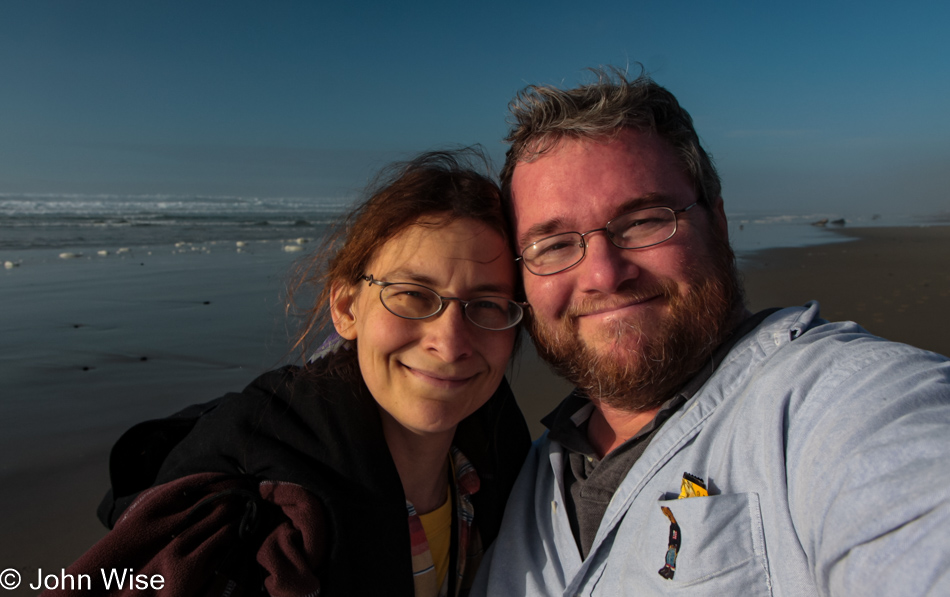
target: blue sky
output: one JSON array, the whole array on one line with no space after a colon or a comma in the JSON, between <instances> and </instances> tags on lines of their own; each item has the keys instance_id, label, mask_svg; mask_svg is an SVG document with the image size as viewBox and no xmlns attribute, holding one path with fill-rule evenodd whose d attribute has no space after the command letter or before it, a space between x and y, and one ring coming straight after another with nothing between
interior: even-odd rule
<instances>
[{"instance_id":1,"label":"blue sky","mask_svg":"<svg viewBox=\"0 0 950 597\"><path fill-rule=\"evenodd\" d=\"M158 193L341 198L355 194L378 166L421 150L480 142L501 162L508 100L527 83L574 85L585 79L585 66L643 64L657 81L675 93L693 116L701 137L720 168L728 212L929 213L950 210L950 114L950 45L945 41L950 12L948 3L812 2L506 2L350 2L72 1L11 0L0 7L0 193Z\"/></svg>"}]
</instances>

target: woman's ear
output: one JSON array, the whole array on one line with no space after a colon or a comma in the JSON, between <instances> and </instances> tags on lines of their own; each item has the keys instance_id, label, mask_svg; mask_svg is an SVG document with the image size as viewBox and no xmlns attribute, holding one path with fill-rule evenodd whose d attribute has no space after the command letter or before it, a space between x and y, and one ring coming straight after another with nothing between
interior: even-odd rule
<instances>
[{"instance_id":1,"label":"woman's ear","mask_svg":"<svg viewBox=\"0 0 950 597\"><path fill-rule=\"evenodd\" d=\"M340 336L348 340L355 340L357 336L356 323L356 317L354 309L357 288L353 286L348 286L338 281L332 283L330 295L330 312L335 329Z\"/></svg>"}]
</instances>

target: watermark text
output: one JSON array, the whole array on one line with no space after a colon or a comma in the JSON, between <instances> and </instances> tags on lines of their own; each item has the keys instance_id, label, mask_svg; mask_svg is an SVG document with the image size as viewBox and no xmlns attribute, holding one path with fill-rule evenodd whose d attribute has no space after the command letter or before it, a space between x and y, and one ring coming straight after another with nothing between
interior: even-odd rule
<instances>
[{"instance_id":1,"label":"watermark text","mask_svg":"<svg viewBox=\"0 0 950 597\"><path fill-rule=\"evenodd\" d=\"M131 568L104 568L99 570L99 574L77 573L69 573L64 569L51 573L45 573L43 569L38 568L34 582L32 575L27 577L27 586L32 590L63 590L78 591L103 589L107 591L120 590L142 591L147 590L156 591L165 587L165 580L162 575L137 573ZM23 582L20 572L11 567L0 572L0 588L11 590L16 589Z\"/></svg>"}]
</instances>

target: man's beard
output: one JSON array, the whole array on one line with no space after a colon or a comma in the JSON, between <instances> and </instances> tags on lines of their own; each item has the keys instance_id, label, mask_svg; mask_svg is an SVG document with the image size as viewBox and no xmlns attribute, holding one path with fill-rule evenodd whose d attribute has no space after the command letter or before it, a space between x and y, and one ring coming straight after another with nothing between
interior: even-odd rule
<instances>
[{"instance_id":1,"label":"man's beard","mask_svg":"<svg viewBox=\"0 0 950 597\"><path fill-rule=\"evenodd\" d=\"M737 324L743 301L733 253L726 239L717 238L712 241L712 259L701 272L698 267L688 273L690 288L686 296L680 295L674 281L664 280L647 288L634 286L597 302L591 301L569 307L562 319L550 326L530 317L529 330L541 357L551 364L558 373L587 393L588 397L610 407L629 412L647 410L661 406L707 362L711 354ZM652 332L644 332L638 322L619 320L610 323L597 339L599 349L585 343L579 334L578 317L605 304L621 304L657 295L668 303L669 313Z\"/></svg>"}]
</instances>

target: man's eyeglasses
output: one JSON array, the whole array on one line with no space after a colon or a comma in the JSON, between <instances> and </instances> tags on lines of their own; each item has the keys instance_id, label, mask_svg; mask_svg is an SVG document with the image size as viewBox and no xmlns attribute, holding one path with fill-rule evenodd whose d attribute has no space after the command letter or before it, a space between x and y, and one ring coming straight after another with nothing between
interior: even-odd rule
<instances>
[{"instance_id":1,"label":"man's eyeglasses","mask_svg":"<svg viewBox=\"0 0 950 597\"><path fill-rule=\"evenodd\" d=\"M413 320L425 319L436 315L444 310L447 301L458 301L467 319L480 328L496 331L508 329L518 324L523 316L523 307L528 303L519 303L506 298L490 296L480 297L467 301L454 297L441 296L428 287L412 283L392 283L374 279L372 275L365 275L360 278L372 285L380 286L380 300L384 307L396 316Z\"/></svg>"},{"instance_id":2,"label":"man's eyeglasses","mask_svg":"<svg viewBox=\"0 0 950 597\"><path fill-rule=\"evenodd\" d=\"M636 249L650 247L664 242L673 237L677 230L677 215L686 212L699 202L694 203L678 211L668 207L655 207L636 210L623 214L607 223L604 227L582 233L576 232L562 233L543 238L529 245L515 261L522 260L525 266L532 274L543 276L555 274L568 269L582 261L586 255L587 242L586 236L595 232L605 232L611 243L620 249Z\"/></svg>"}]
</instances>

